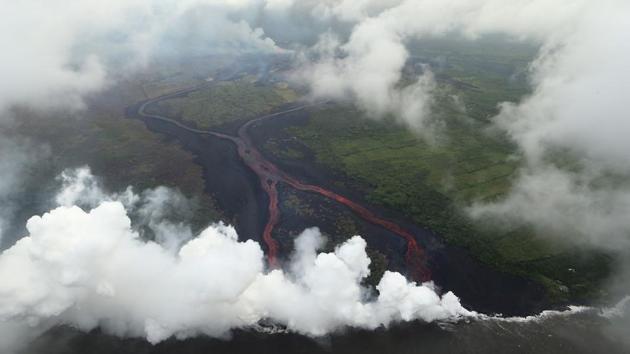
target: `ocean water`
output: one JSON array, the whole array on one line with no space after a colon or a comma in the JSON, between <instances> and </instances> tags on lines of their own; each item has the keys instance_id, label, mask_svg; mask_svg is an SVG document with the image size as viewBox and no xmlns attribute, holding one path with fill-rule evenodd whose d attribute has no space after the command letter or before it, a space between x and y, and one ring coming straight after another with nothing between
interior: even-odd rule
<instances>
[{"instance_id":1,"label":"ocean water","mask_svg":"<svg viewBox=\"0 0 630 354\"><path fill-rule=\"evenodd\" d=\"M199 337L183 340L172 339L154 346L140 339L122 339L95 331L91 333L81 333L68 327L58 327L49 331L30 344L23 352L30 354L84 354L91 353L144 354L243 353L363 353L556 353L630 353L630 336L626 306L627 298L616 307L605 309L573 307L563 311L546 311L536 316L503 318L484 316L454 323L408 323L374 331L359 331L350 329L321 338L312 338L285 332L281 329L268 326L255 329L235 331L230 338L217 339Z\"/></svg>"}]
</instances>

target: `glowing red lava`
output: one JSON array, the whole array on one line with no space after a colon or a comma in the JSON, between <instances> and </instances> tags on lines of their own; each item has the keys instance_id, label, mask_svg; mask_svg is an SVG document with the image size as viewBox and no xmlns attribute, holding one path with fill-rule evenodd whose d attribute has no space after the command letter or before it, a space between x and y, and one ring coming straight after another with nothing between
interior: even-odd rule
<instances>
[{"instance_id":1,"label":"glowing red lava","mask_svg":"<svg viewBox=\"0 0 630 354\"><path fill-rule=\"evenodd\" d=\"M143 112L147 105L185 93L191 92L194 90L187 90L160 97L146 102L137 110L141 116L169 122L189 131L197 133L204 134L231 141L237 146L238 153L243 162L258 176L262 187L269 199L268 209L269 217L263 232L263 240L267 248L267 256L270 267L277 267L278 242L272 238L273 231L280 219L280 213L278 207L278 196L277 185L280 181L298 190L318 194L335 201L347 207L363 219L373 224L380 226L405 239L407 246L405 260L414 280L425 281L430 279L431 275L425 264L426 260L424 252L412 234L393 222L380 218L363 206L343 196L319 186L304 184L282 171L264 157L255 147L247 133L250 126L257 122L303 109L308 106L303 106L267 115L248 121L239 128L237 137L212 131L207 131L191 128L170 118Z\"/></svg>"}]
</instances>

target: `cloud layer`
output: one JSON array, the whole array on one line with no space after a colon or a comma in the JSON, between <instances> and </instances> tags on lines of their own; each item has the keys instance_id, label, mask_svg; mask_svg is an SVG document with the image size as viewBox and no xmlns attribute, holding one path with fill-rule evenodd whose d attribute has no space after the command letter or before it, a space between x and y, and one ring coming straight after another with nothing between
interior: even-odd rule
<instances>
[{"instance_id":1,"label":"cloud layer","mask_svg":"<svg viewBox=\"0 0 630 354\"><path fill-rule=\"evenodd\" d=\"M178 57L214 53L258 51L262 52L276 50L275 43L264 35L261 29L250 26L246 19L261 6L260 1L200 0L172 1L136 0L116 0L96 3L73 0L44 2L28 0L5 5L3 11L3 20L0 26L0 46L4 48L0 68L0 76L4 79L0 85L0 112L16 104L47 108L82 108L84 95L97 92L107 86L113 79L142 66L153 59L163 57Z\"/></svg>"}]
</instances>

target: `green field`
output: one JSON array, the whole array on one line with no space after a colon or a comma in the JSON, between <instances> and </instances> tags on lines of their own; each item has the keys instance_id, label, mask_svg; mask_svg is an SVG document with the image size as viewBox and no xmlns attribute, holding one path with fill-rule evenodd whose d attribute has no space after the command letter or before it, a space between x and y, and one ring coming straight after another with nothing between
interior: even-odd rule
<instances>
[{"instance_id":1,"label":"green field","mask_svg":"<svg viewBox=\"0 0 630 354\"><path fill-rule=\"evenodd\" d=\"M278 106L294 99L295 95L292 91L281 86L257 85L254 78L246 77L238 80L217 82L206 88L192 93L184 97L175 98L160 102L158 105L160 112L166 113L168 116L177 117L200 128L205 129L236 120L250 118L270 111Z\"/></svg>"},{"instance_id":2,"label":"green field","mask_svg":"<svg viewBox=\"0 0 630 354\"><path fill-rule=\"evenodd\" d=\"M440 61L440 66L434 70L438 82L437 97L432 113L445 123L431 143L388 118L379 121L366 118L362 112L352 107L339 105L313 111L307 125L290 127L286 131L290 139L296 137L315 153L317 162L343 174L365 191L368 199L375 203L403 212L414 221L435 231L451 243L465 247L477 258L495 267L531 278L545 285L554 299L560 301L592 298L599 296L597 284L609 271L610 261L606 255L586 253L566 245L553 243L525 228L502 229L472 221L464 209L474 201L492 201L507 194L520 166L520 157L514 145L502 135L489 129L489 118L496 114L498 102L514 101L528 93L528 85L525 79L526 65L535 53L535 48L521 43L503 43L503 48L491 42L466 47L455 41L433 41L425 44L413 54L420 60L426 62ZM299 159L299 154L272 140L265 148L281 159ZM453 95L457 95L465 108L464 112L453 108Z\"/></svg>"}]
</instances>

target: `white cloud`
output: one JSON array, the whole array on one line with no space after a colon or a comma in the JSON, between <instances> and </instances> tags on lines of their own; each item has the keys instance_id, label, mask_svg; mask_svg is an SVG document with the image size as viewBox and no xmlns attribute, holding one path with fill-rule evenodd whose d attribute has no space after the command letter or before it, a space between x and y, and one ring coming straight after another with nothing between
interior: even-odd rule
<instances>
[{"instance_id":1,"label":"white cloud","mask_svg":"<svg viewBox=\"0 0 630 354\"><path fill-rule=\"evenodd\" d=\"M499 221L513 227L517 225L526 225L533 226L539 234L558 238L572 243L614 251L627 249L630 245L630 188L593 188L590 177L568 172L549 166L523 171L516 181L513 189L506 198L496 203L476 204L470 208L471 215L477 219Z\"/></svg>"},{"instance_id":2,"label":"white cloud","mask_svg":"<svg viewBox=\"0 0 630 354\"><path fill-rule=\"evenodd\" d=\"M351 35L343 40L331 35L323 36L318 46L313 48L315 59L298 70L297 78L308 83L316 97L350 99L374 117L392 114L411 127L421 132L428 127L434 84L428 68L406 88L399 88L403 70L409 55L407 46L410 40L456 33L470 37L499 32L518 38L530 38L545 43L554 43L580 24L582 14L588 11L591 5L587 1L555 2L532 0L511 1L479 0L468 1L454 0L438 1L414 0L381 2L367 1L334 1L326 3L324 12L337 19L351 23ZM546 13L554 16L540 16Z\"/></svg>"},{"instance_id":3,"label":"white cloud","mask_svg":"<svg viewBox=\"0 0 630 354\"><path fill-rule=\"evenodd\" d=\"M104 2L67 1L51 0L46 2L26 0L3 4L3 20L0 24L0 46L4 48L0 64L0 76L4 79L0 85L0 112L15 104L43 107L82 108L84 96L102 89L116 76L129 69L137 68L158 55L178 55L245 50L276 50L275 43L264 35L260 29L251 26L244 20L249 12L260 6L258 1L236 1L190 0L186 1L116 0ZM229 17L234 13L237 19L232 21Z\"/></svg>"}]
</instances>

